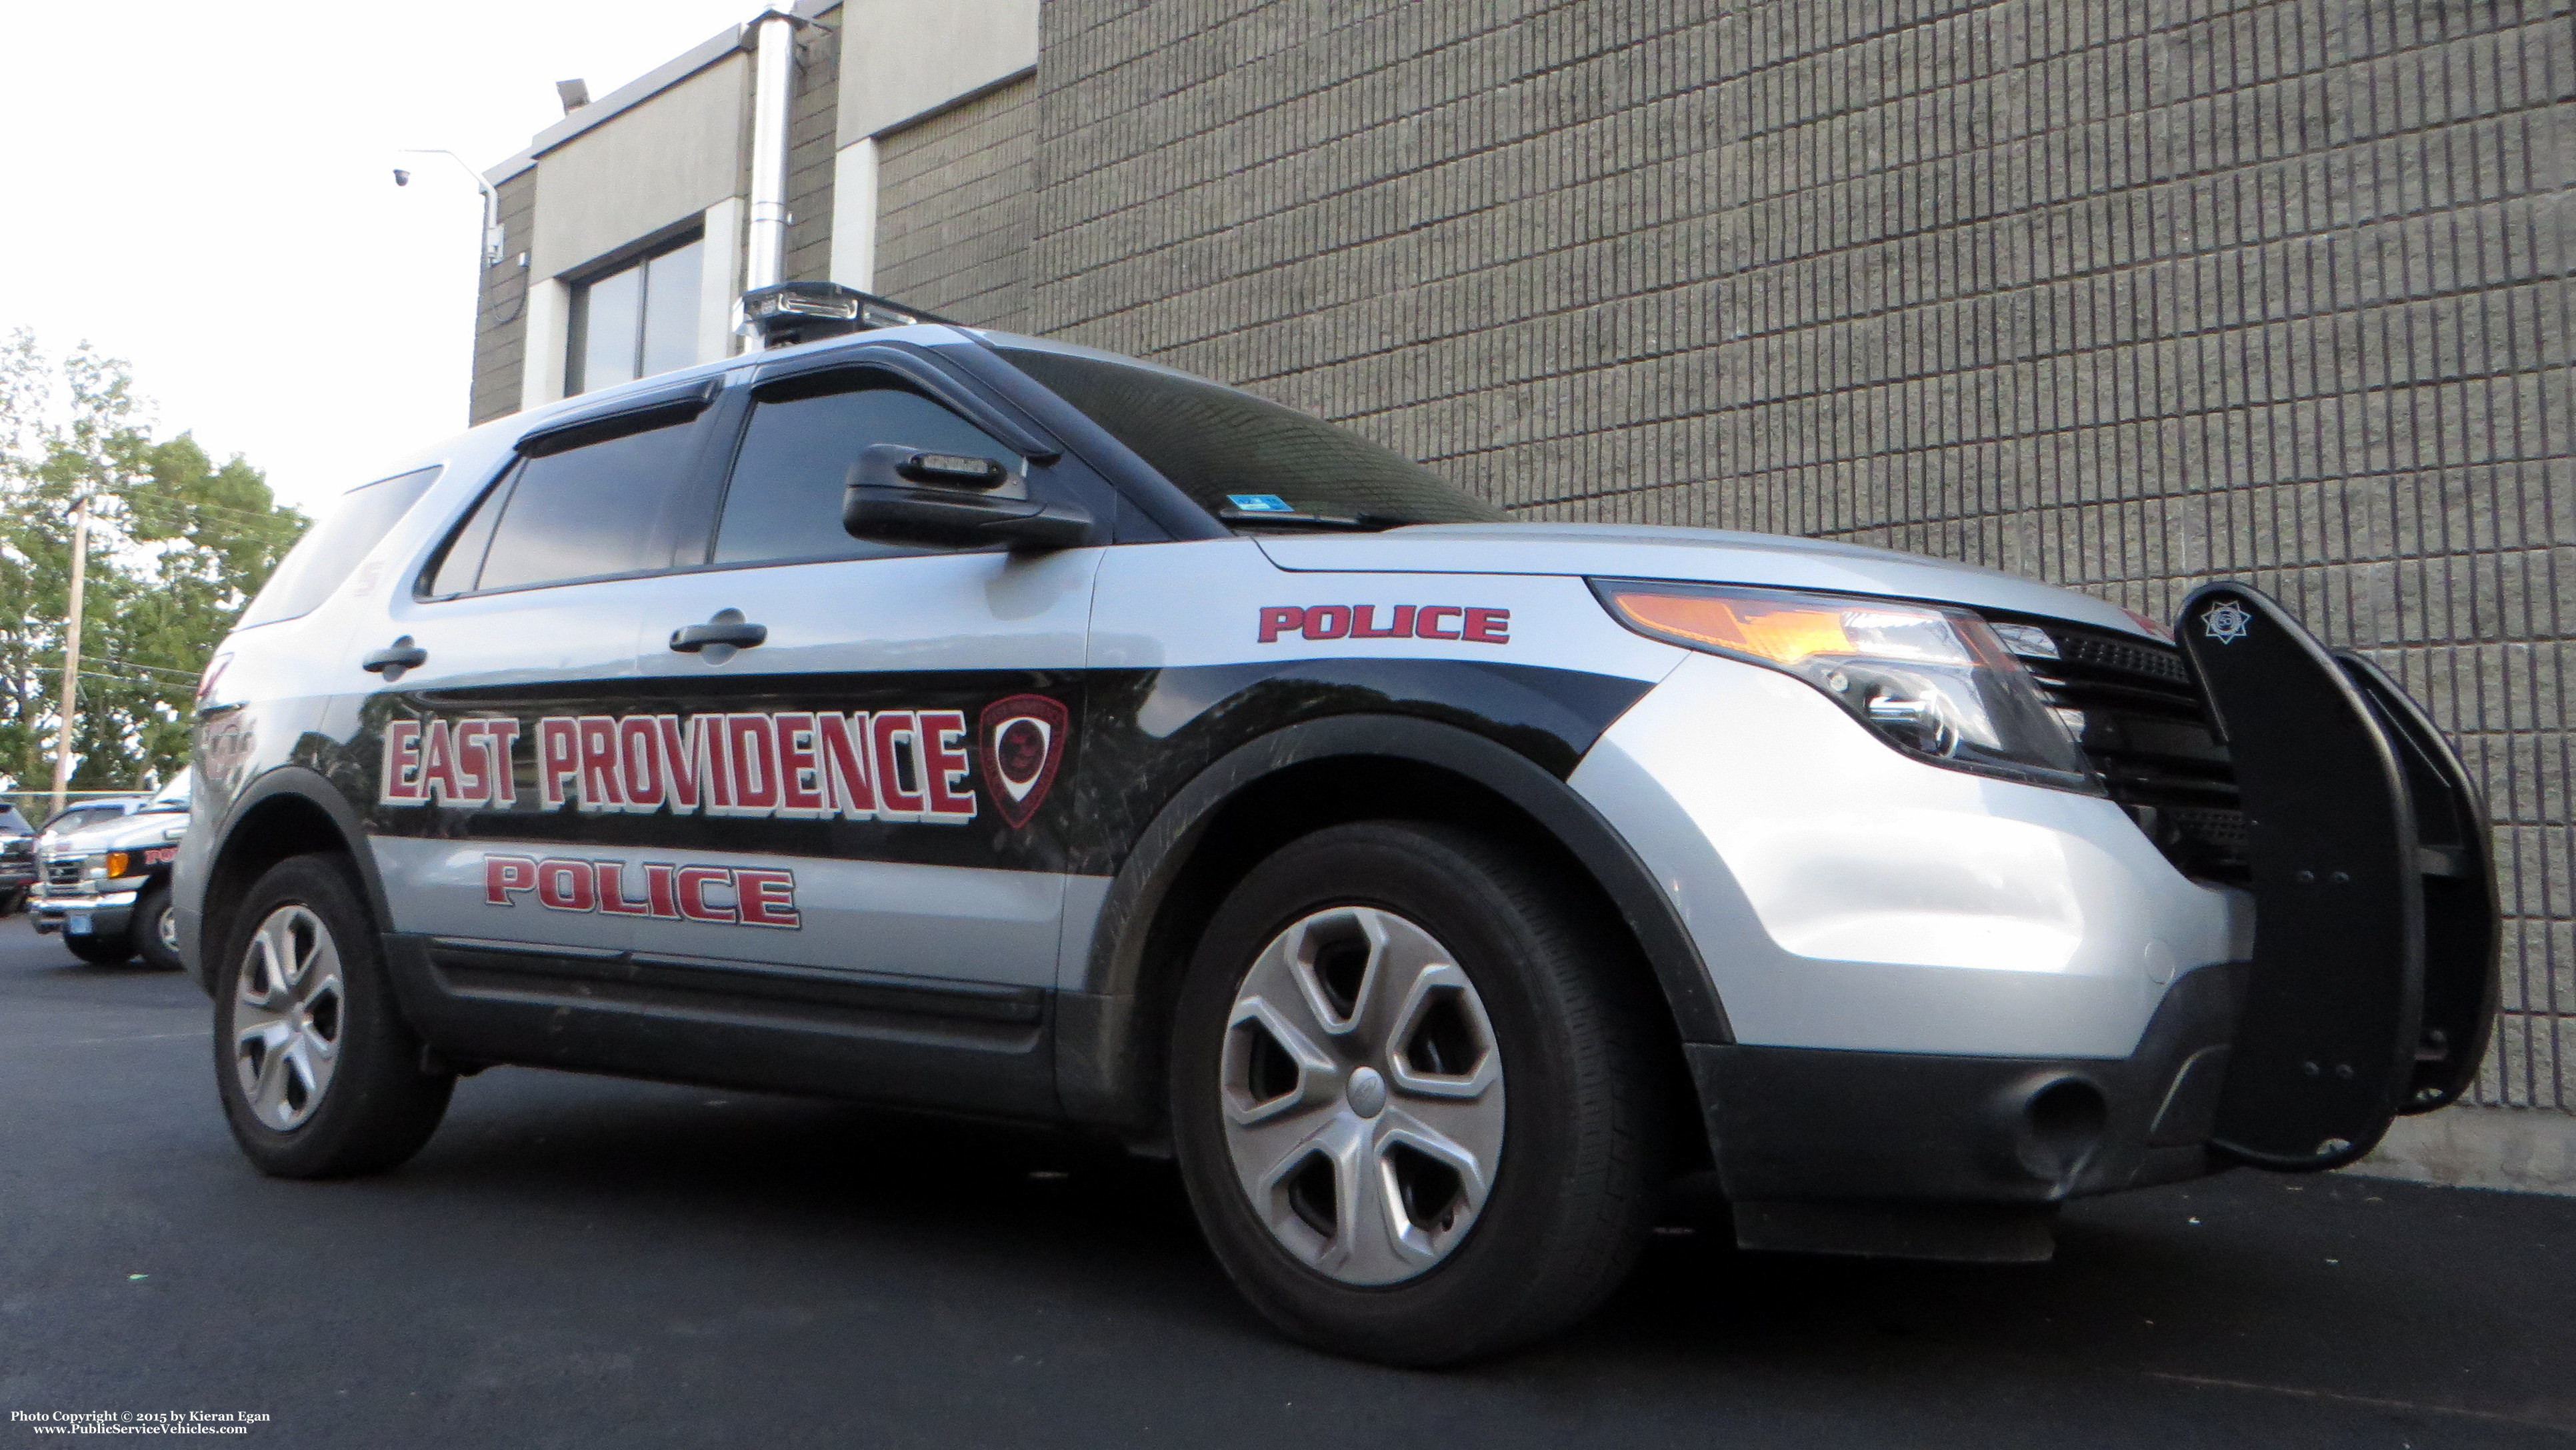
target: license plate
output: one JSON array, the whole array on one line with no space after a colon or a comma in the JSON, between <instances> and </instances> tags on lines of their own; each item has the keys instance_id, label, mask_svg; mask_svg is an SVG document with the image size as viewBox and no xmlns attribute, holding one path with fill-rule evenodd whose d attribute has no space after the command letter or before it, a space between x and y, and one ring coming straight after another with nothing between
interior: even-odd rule
<instances>
[{"instance_id":1,"label":"license plate","mask_svg":"<svg viewBox=\"0 0 2576 1450\"><path fill-rule=\"evenodd\" d=\"M66 934L90 934L92 929L92 919L86 915L67 915L64 922L64 930Z\"/></svg>"}]
</instances>

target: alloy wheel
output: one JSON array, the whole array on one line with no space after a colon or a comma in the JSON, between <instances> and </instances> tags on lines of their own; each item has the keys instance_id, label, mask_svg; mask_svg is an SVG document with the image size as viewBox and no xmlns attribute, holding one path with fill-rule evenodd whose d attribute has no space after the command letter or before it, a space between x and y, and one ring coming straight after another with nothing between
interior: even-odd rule
<instances>
[{"instance_id":1,"label":"alloy wheel","mask_svg":"<svg viewBox=\"0 0 2576 1450\"><path fill-rule=\"evenodd\" d=\"M345 1015L345 990L339 954L331 933L317 914L301 904L286 904L272 911L251 937L239 975L233 1026L233 1059L238 1084L253 1115L268 1128L288 1132L307 1121L320 1104L338 1065Z\"/></svg>"},{"instance_id":2,"label":"alloy wheel","mask_svg":"<svg viewBox=\"0 0 2576 1450\"><path fill-rule=\"evenodd\" d=\"M1227 1146L1241 1189L1273 1237L1301 1263L1339 1282L1363 1287L1399 1283L1437 1267L1465 1240L1492 1191L1506 1124L1503 1067L1489 1018L1472 983L1439 940L1402 916L1376 908L1344 905L1311 914L1282 931L1259 953L1236 993L1219 1064Z\"/></svg>"}]
</instances>

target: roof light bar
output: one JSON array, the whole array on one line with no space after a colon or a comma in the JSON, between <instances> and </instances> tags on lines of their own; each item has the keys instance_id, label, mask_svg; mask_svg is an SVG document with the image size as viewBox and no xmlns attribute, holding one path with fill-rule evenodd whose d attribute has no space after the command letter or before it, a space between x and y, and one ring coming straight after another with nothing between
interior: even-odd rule
<instances>
[{"instance_id":1,"label":"roof light bar","mask_svg":"<svg viewBox=\"0 0 2576 1450\"><path fill-rule=\"evenodd\" d=\"M872 329L951 321L934 314L832 282L789 281L753 289L742 294L745 323L758 335L764 348L780 347Z\"/></svg>"}]
</instances>

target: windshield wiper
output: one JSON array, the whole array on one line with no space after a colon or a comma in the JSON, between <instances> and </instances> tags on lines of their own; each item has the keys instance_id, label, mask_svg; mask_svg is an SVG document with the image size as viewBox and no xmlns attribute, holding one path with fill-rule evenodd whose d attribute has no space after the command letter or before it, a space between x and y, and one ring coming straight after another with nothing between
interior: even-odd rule
<instances>
[{"instance_id":1,"label":"windshield wiper","mask_svg":"<svg viewBox=\"0 0 2576 1450\"><path fill-rule=\"evenodd\" d=\"M1230 525L1326 531L1379 531L1401 525L1402 521L1379 515L1327 515L1293 511L1269 510L1249 510L1232 507L1216 509L1216 517Z\"/></svg>"}]
</instances>

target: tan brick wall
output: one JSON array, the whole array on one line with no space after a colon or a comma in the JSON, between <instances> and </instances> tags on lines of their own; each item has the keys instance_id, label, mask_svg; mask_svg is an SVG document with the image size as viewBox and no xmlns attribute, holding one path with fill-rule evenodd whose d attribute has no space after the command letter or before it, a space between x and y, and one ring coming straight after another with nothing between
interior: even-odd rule
<instances>
[{"instance_id":1,"label":"tan brick wall","mask_svg":"<svg viewBox=\"0 0 2576 1450\"><path fill-rule=\"evenodd\" d=\"M1036 83L1025 79L882 137L879 163L880 189L876 292L963 322L1016 330L1026 325L1032 214Z\"/></svg>"}]
</instances>

